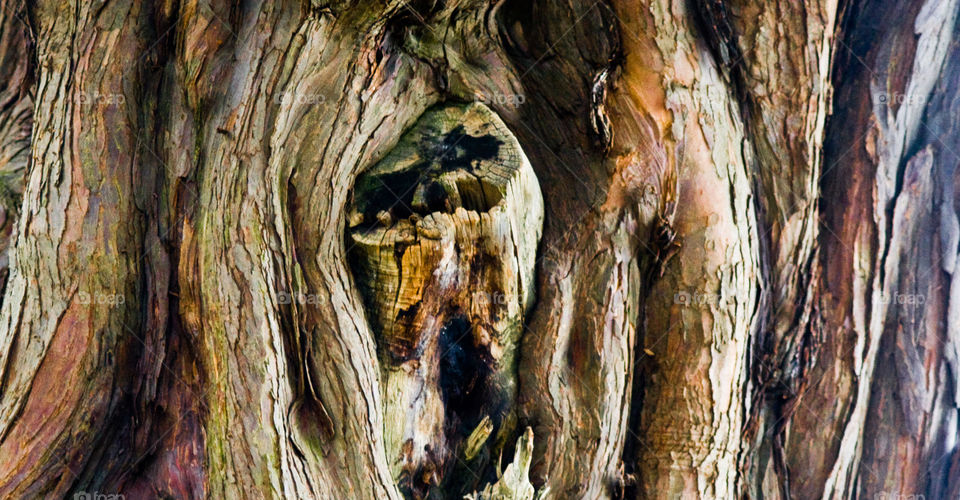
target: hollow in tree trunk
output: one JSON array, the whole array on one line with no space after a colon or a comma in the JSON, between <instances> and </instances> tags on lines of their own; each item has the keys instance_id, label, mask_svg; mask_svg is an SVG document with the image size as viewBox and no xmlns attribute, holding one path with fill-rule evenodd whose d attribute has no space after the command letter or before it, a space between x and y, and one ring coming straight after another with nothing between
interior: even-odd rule
<instances>
[{"instance_id":1,"label":"hollow in tree trunk","mask_svg":"<svg viewBox=\"0 0 960 500\"><path fill-rule=\"evenodd\" d=\"M329 2L184 0L79 2L0 0L0 462L0 497L7 498L462 498L958 498L960 485L958 369L960 365L960 172L960 35L957 0L603 0L578 4L551 0Z\"/></svg>"}]
</instances>

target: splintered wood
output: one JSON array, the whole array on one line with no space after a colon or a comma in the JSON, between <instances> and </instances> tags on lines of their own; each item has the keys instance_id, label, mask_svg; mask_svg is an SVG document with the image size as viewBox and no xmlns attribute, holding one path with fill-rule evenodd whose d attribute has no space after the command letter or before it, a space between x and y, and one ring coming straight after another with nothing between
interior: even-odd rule
<instances>
[{"instance_id":1,"label":"splintered wood","mask_svg":"<svg viewBox=\"0 0 960 500\"><path fill-rule=\"evenodd\" d=\"M534 267L543 218L543 201L536 177L516 138L490 109L479 103L438 107L426 112L381 161L357 179L349 221L348 246L353 274L365 301L368 318L378 340L385 411L385 438L392 471L403 489L418 496L435 487L471 490L472 484L444 485L445 476L474 477L459 468L477 469L495 458L515 430L516 372L516 347L523 330L524 315L534 301ZM466 446L466 438L489 421L495 429L488 440Z\"/></svg>"}]
</instances>

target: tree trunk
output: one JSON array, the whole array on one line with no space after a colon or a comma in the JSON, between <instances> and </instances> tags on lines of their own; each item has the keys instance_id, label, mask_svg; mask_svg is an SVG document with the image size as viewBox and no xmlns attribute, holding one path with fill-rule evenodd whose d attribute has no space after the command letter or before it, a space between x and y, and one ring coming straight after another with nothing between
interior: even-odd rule
<instances>
[{"instance_id":1,"label":"tree trunk","mask_svg":"<svg viewBox=\"0 0 960 500\"><path fill-rule=\"evenodd\" d=\"M0 0L0 280L0 497L268 498L957 498L960 494L960 267L960 32L958 0L603 0L579 4L553 1L222 2L218 0L77 2Z\"/></svg>"}]
</instances>

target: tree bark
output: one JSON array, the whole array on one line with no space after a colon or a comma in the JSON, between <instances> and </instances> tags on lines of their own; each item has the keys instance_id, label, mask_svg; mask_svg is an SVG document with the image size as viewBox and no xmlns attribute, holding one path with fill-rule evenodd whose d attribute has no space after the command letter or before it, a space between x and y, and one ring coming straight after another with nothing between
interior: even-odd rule
<instances>
[{"instance_id":1,"label":"tree bark","mask_svg":"<svg viewBox=\"0 0 960 500\"><path fill-rule=\"evenodd\" d=\"M956 498L960 493L958 369L960 365L959 201L960 37L957 0L674 0L373 2L172 0L80 3L0 1L0 281L0 496L18 498L119 494L132 498L870 498Z\"/></svg>"}]
</instances>

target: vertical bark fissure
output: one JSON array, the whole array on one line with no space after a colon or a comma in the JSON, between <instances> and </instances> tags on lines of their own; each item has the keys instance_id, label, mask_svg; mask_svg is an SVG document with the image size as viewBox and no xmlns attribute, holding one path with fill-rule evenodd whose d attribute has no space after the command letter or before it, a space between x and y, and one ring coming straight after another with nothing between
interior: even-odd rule
<instances>
[{"instance_id":1,"label":"vertical bark fissure","mask_svg":"<svg viewBox=\"0 0 960 500\"><path fill-rule=\"evenodd\" d=\"M815 281L818 272L816 242L818 234L817 181L821 171L824 129L830 102L830 82L834 35L838 10L837 2L773 3L701 1L699 5L701 29L736 96L748 139L746 151L760 233L762 295L757 329L751 333L750 385L743 403L749 408L744 437L752 443L744 449L742 468L752 497L787 492L788 479L780 446L784 424L790 418L806 380L809 361L815 356L817 339L810 337ZM765 480L775 482L774 491L763 491ZM771 462L775 477L768 476Z\"/></svg>"},{"instance_id":2,"label":"vertical bark fissure","mask_svg":"<svg viewBox=\"0 0 960 500\"><path fill-rule=\"evenodd\" d=\"M9 271L8 252L16 238L15 233L30 155L30 139L33 123L33 114L35 87L33 49L30 30L26 18L26 7L21 0L3 0L0 4L0 24L0 73L6 76L0 87L0 292L4 289ZM7 373L7 369L0 362L0 373ZM6 383L0 378L0 390Z\"/></svg>"},{"instance_id":3,"label":"vertical bark fissure","mask_svg":"<svg viewBox=\"0 0 960 500\"><path fill-rule=\"evenodd\" d=\"M142 216L135 206L133 181L140 166L136 138L139 127L137 74L127 74L150 39L146 26L150 13L137 3L114 3L94 10L91 6L42 2L32 6L31 18L36 21L37 86L34 117L40 117L31 135L31 171L24 192L16 244L11 254L11 271L3 303L0 342L4 349L3 398L0 407L0 490L5 495L64 495L79 481L90 481L85 469L94 453L89 453L118 432L107 424L129 402L131 382L127 374L140 348L126 330L138 328Z\"/></svg>"},{"instance_id":4,"label":"vertical bark fissure","mask_svg":"<svg viewBox=\"0 0 960 500\"><path fill-rule=\"evenodd\" d=\"M882 479L884 470L899 467L893 445L865 436L884 425L896 430L902 424L880 413L888 398L907 401L916 388L890 391L883 374L892 368L878 363L880 353L897 355L901 349L882 353L881 346L908 345L916 314L944 315L934 288L918 289L912 270L926 268L930 288L943 278L933 271L936 260L927 250L914 251L915 242L925 237L915 230L929 222L934 196L929 186L934 161L919 152L915 139L925 128L923 113L947 53L956 14L954 2L909 2L881 8L867 1L855 11L842 45L845 49L837 85L836 115L827 131L825 157L832 170L825 171L821 186L827 232L821 237L823 270L818 287L824 344L813 370L813 379L788 430L788 458L791 468L803 468L811 472L793 483L795 496L820 495L831 497L893 493ZM920 482L901 481L898 485L902 494L922 494ZM811 429L830 446L819 448L809 447ZM922 297L934 299L921 304L899 302L900 297ZM941 336L942 327L926 322L927 335ZM891 453L874 452L878 447Z\"/></svg>"}]
</instances>

